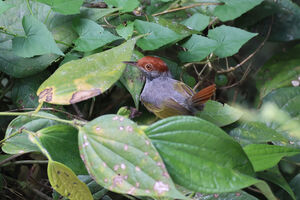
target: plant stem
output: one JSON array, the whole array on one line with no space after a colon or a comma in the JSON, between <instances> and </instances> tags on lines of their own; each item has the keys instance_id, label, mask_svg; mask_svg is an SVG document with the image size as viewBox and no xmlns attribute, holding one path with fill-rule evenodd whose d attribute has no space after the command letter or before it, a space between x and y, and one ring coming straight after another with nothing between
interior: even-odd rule
<instances>
[{"instance_id":1,"label":"plant stem","mask_svg":"<svg viewBox=\"0 0 300 200\"><path fill-rule=\"evenodd\" d=\"M62 44L69 47L71 47L73 46L62 41L56 40L54 41L57 43Z\"/></svg>"},{"instance_id":2,"label":"plant stem","mask_svg":"<svg viewBox=\"0 0 300 200\"><path fill-rule=\"evenodd\" d=\"M11 33L3 29L0 29L0 33L4 33L4 34L16 37L19 35Z\"/></svg>"},{"instance_id":3,"label":"plant stem","mask_svg":"<svg viewBox=\"0 0 300 200\"><path fill-rule=\"evenodd\" d=\"M163 15L164 14L173 12L181 10L183 10L187 9L201 6L214 5L223 5L223 3L211 2L201 2L203 3L198 3L187 6L182 7L178 8L170 9L171 10L166 10L162 12L157 13L152 15L153 16Z\"/></svg>"},{"instance_id":4,"label":"plant stem","mask_svg":"<svg viewBox=\"0 0 300 200\"><path fill-rule=\"evenodd\" d=\"M5 138L0 141L0 144L4 143L5 141L11 138L20 133L22 132L19 130L14 132L13 133L6 138Z\"/></svg>"},{"instance_id":5,"label":"plant stem","mask_svg":"<svg viewBox=\"0 0 300 200\"><path fill-rule=\"evenodd\" d=\"M44 22L44 24L46 24L49 16L52 10L51 8L48 12L48 13Z\"/></svg>"},{"instance_id":6,"label":"plant stem","mask_svg":"<svg viewBox=\"0 0 300 200\"><path fill-rule=\"evenodd\" d=\"M27 6L32 16L34 16L34 15L30 6L29 1L30 0L26 0Z\"/></svg>"},{"instance_id":7,"label":"plant stem","mask_svg":"<svg viewBox=\"0 0 300 200\"><path fill-rule=\"evenodd\" d=\"M48 160L23 160L19 161L11 162L6 163L0 167L3 167L11 165L27 164L48 164Z\"/></svg>"}]
</instances>

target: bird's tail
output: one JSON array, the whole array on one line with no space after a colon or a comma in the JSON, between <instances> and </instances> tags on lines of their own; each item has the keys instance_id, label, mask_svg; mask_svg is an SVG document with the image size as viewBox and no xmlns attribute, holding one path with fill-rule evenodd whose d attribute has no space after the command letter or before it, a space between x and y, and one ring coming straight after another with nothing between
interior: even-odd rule
<instances>
[{"instance_id":1,"label":"bird's tail","mask_svg":"<svg viewBox=\"0 0 300 200\"><path fill-rule=\"evenodd\" d=\"M214 93L216 89L216 85L214 84L211 85L201 90L197 93L192 96L191 100L192 106L200 108L204 106L202 105L211 98Z\"/></svg>"}]
</instances>

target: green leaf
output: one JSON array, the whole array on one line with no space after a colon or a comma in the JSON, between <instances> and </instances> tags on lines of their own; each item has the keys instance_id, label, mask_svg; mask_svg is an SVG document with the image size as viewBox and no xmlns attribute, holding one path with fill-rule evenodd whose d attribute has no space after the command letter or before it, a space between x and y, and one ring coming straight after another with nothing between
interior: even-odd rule
<instances>
[{"instance_id":1,"label":"green leaf","mask_svg":"<svg viewBox=\"0 0 300 200\"><path fill-rule=\"evenodd\" d=\"M139 107L140 95L144 85L145 81L145 79L141 71L136 67L127 65L125 70L124 71L124 72L120 79L121 82L126 88L130 93L134 101L135 105L135 106L138 110ZM143 56L144 55L137 51L134 51L133 55L131 60L137 61L139 59L143 57Z\"/></svg>"},{"instance_id":2,"label":"green leaf","mask_svg":"<svg viewBox=\"0 0 300 200\"><path fill-rule=\"evenodd\" d=\"M78 60L71 61L63 65L49 78L41 85L37 92L41 102L42 100L50 103L67 105L82 101L102 93L111 87L121 76L126 66L123 62L130 60L135 43L137 38L134 38L121 45L106 51L88 56Z\"/></svg>"},{"instance_id":3,"label":"green leaf","mask_svg":"<svg viewBox=\"0 0 300 200\"><path fill-rule=\"evenodd\" d=\"M262 144L251 144L244 147L244 150L249 158L253 166L255 171L261 171L274 167L280 161L282 157L287 156L291 156L296 155L300 153L300 149L297 149L288 147L272 145Z\"/></svg>"},{"instance_id":4,"label":"green leaf","mask_svg":"<svg viewBox=\"0 0 300 200\"><path fill-rule=\"evenodd\" d=\"M201 13L196 13L192 15L192 16L185 20L180 23L186 26L190 29L196 30L197 31L201 31L205 29L209 24L209 20L210 18L208 16L200 14Z\"/></svg>"},{"instance_id":5,"label":"green leaf","mask_svg":"<svg viewBox=\"0 0 300 200\"><path fill-rule=\"evenodd\" d=\"M86 184L79 180L72 170L66 166L61 163L55 161L49 160L48 167L47 171L49 180L52 187L63 196L69 198L69 199L84 200L93 200L93 197Z\"/></svg>"},{"instance_id":6,"label":"green leaf","mask_svg":"<svg viewBox=\"0 0 300 200\"><path fill-rule=\"evenodd\" d=\"M44 128L38 131L37 133L42 144L46 148L50 155L52 159L58 162L62 163L70 168L77 174L87 174L84 164L81 159L79 154L77 129L73 127L67 125L63 125L59 124L61 125L56 125L49 127Z\"/></svg>"},{"instance_id":7,"label":"green leaf","mask_svg":"<svg viewBox=\"0 0 300 200\"><path fill-rule=\"evenodd\" d=\"M260 91L260 99L264 98L267 94L276 89L289 86L293 86L291 81L295 81L295 85L300 82L299 78L300 70L300 61L299 57L300 45L297 45L285 53L281 53L274 56L261 68L257 74L256 83L257 87Z\"/></svg>"},{"instance_id":8,"label":"green leaf","mask_svg":"<svg viewBox=\"0 0 300 200\"><path fill-rule=\"evenodd\" d=\"M133 34L134 26L133 28L134 24L134 23L130 21L125 23L127 24L125 26L123 23L117 26L116 31L118 34L119 35L125 39L126 40L128 40Z\"/></svg>"},{"instance_id":9,"label":"green leaf","mask_svg":"<svg viewBox=\"0 0 300 200\"><path fill-rule=\"evenodd\" d=\"M166 20L162 18L154 18L156 22L148 22L140 20L135 20L134 24L137 31L141 34L150 34L138 40L137 45L144 50L154 50L171 43L173 43L182 39L192 34L194 32L192 32L183 25L179 24L175 24L170 21Z\"/></svg>"},{"instance_id":10,"label":"green leaf","mask_svg":"<svg viewBox=\"0 0 300 200\"><path fill-rule=\"evenodd\" d=\"M259 181L249 175L253 175L253 170L250 162L239 144L236 142L221 129L211 123L196 117L188 116L178 116L164 119L157 122L148 127L145 131L161 155L172 178L176 183L184 187L193 191L208 193L219 193L235 191L249 186Z\"/></svg>"},{"instance_id":11,"label":"green leaf","mask_svg":"<svg viewBox=\"0 0 300 200\"><path fill-rule=\"evenodd\" d=\"M268 127L265 123L261 122L244 122L237 127L231 130L230 130L229 134L233 137L238 141L242 143L248 144L253 143L258 143L277 142L288 143L288 139L274 129L270 127Z\"/></svg>"},{"instance_id":12,"label":"green leaf","mask_svg":"<svg viewBox=\"0 0 300 200\"><path fill-rule=\"evenodd\" d=\"M57 46L51 34L48 30L46 26L34 17L32 16L24 16L22 22L23 26L26 36L20 37L21 36L15 37L13 38L12 43L13 47L12 45L13 50L18 56L25 57L32 57L36 55L41 55L49 53L54 53L60 55L64 55L61 51Z\"/></svg>"},{"instance_id":13,"label":"green leaf","mask_svg":"<svg viewBox=\"0 0 300 200\"><path fill-rule=\"evenodd\" d=\"M58 12L62 14L67 15L76 14L80 12L80 10L79 10L83 2L83 0L37 0L37 1L48 5L51 6L51 7L53 11Z\"/></svg>"},{"instance_id":14,"label":"green leaf","mask_svg":"<svg viewBox=\"0 0 300 200\"><path fill-rule=\"evenodd\" d=\"M251 33L238 28L223 25L213 29L210 29L208 33L208 37L217 41L219 46L217 48L214 53L221 58L231 56L238 52L241 47L249 40L258 34L254 33Z\"/></svg>"},{"instance_id":15,"label":"green leaf","mask_svg":"<svg viewBox=\"0 0 300 200\"><path fill-rule=\"evenodd\" d=\"M35 132L46 127L52 126L56 124L57 124L57 122L47 119L40 118L36 117L20 116L11 121L11 122L7 128L5 135L5 138L9 137L9 136L17 131L21 130L22 128ZM28 135L27 133L20 133L15 136L9 139L3 144L2 149L5 153L12 154L14 154L35 151L39 151L35 144L34 144L29 140ZM43 112L39 112L38 114L44 116L55 118L57 118L56 116L48 113Z\"/></svg>"},{"instance_id":16,"label":"green leaf","mask_svg":"<svg viewBox=\"0 0 300 200\"><path fill-rule=\"evenodd\" d=\"M79 143L81 155L89 172L98 183L109 190L120 193L126 193L131 195L157 197L166 197L184 199L183 195L177 191L165 168L163 163L159 155L149 140L144 133L135 123L128 119L117 115L104 115L88 123L79 130Z\"/></svg>"},{"instance_id":17,"label":"green leaf","mask_svg":"<svg viewBox=\"0 0 300 200\"><path fill-rule=\"evenodd\" d=\"M296 175L290 182L290 185L292 189L295 194L297 200L299 199L300 195L300 189L299 191L300 183L300 174Z\"/></svg>"},{"instance_id":18,"label":"green leaf","mask_svg":"<svg viewBox=\"0 0 300 200\"><path fill-rule=\"evenodd\" d=\"M277 199L274 195L271 189L267 183L263 181L258 182L260 183L255 184L255 185L265 196L268 200L277 200Z\"/></svg>"},{"instance_id":19,"label":"green leaf","mask_svg":"<svg viewBox=\"0 0 300 200\"><path fill-rule=\"evenodd\" d=\"M40 73L39 75L31 76L26 78L20 79L16 79L13 86L11 95L13 103L19 108L34 108L38 106L38 98L36 94L36 91L42 82L48 77L48 73Z\"/></svg>"},{"instance_id":20,"label":"green leaf","mask_svg":"<svg viewBox=\"0 0 300 200\"><path fill-rule=\"evenodd\" d=\"M205 37L199 35L193 34L191 38L185 43L181 46L187 49L187 51L185 52L181 52L179 53L179 57L182 62L195 62L200 61L210 54L211 53L218 47L218 43L214 40L209 39Z\"/></svg>"},{"instance_id":21,"label":"green leaf","mask_svg":"<svg viewBox=\"0 0 300 200\"><path fill-rule=\"evenodd\" d=\"M275 167L263 172L259 172L258 175L259 177L263 179L271 182L277 185L283 189L291 196L293 200L296 200L295 196L291 188L287 182L282 175L278 168L279 167Z\"/></svg>"},{"instance_id":22,"label":"green leaf","mask_svg":"<svg viewBox=\"0 0 300 200\"><path fill-rule=\"evenodd\" d=\"M220 127L228 125L233 123L238 120L239 120L243 113L239 110L226 104L223 104L216 101L213 101L209 100L209 101L205 103L204 110L197 113L196 116L197 116L208 121L213 123Z\"/></svg>"},{"instance_id":23,"label":"green leaf","mask_svg":"<svg viewBox=\"0 0 300 200\"><path fill-rule=\"evenodd\" d=\"M15 6L12 4L6 3L8 2L0 1L0 15L6 11L7 10L13 7Z\"/></svg>"},{"instance_id":24,"label":"green leaf","mask_svg":"<svg viewBox=\"0 0 300 200\"><path fill-rule=\"evenodd\" d=\"M225 21L232 20L240 16L250 10L254 7L260 4L263 0L238 0L240 1L232 0L220 0L226 4L219 6L216 7L214 11L214 15L218 17L221 21Z\"/></svg>"},{"instance_id":25,"label":"green leaf","mask_svg":"<svg viewBox=\"0 0 300 200\"><path fill-rule=\"evenodd\" d=\"M212 194L203 194L197 195L192 199L195 200L258 200L257 198L241 190L239 191L230 193Z\"/></svg>"},{"instance_id":26,"label":"green leaf","mask_svg":"<svg viewBox=\"0 0 300 200\"><path fill-rule=\"evenodd\" d=\"M104 0L104 2L111 6L114 6L120 9L120 11L125 12L130 12L132 11L139 6L140 2L137 0Z\"/></svg>"},{"instance_id":27,"label":"green leaf","mask_svg":"<svg viewBox=\"0 0 300 200\"><path fill-rule=\"evenodd\" d=\"M87 52L87 51L91 51L95 49L103 46L120 38L112 34L108 31L104 31L104 29L94 21L87 19L78 19L73 22L73 26L74 30L78 33L79 37L79 38L74 41L75 47L76 45L75 50Z\"/></svg>"}]
</instances>

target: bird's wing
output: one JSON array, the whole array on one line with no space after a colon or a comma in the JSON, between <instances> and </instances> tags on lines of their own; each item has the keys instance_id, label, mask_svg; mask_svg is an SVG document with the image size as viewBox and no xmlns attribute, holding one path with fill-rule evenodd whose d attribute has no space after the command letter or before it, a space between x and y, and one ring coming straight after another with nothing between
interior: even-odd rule
<instances>
[{"instance_id":1,"label":"bird's wing","mask_svg":"<svg viewBox=\"0 0 300 200\"><path fill-rule=\"evenodd\" d=\"M160 107L158 107L154 105L147 102L143 101L142 102L149 111L153 112L156 116L160 118L164 118L177 115L191 115L192 113L184 107L172 99L168 99L162 103Z\"/></svg>"},{"instance_id":2,"label":"bird's wing","mask_svg":"<svg viewBox=\"0 0 300 200\"><path fill-rule=\"evenodd\" d=\"M182 94L186 94L187 97L193 96L195 94L192 88L189 87L189 86L182 82L178 81L174 84L174 89L177 91Z\"/></svg>"}]
</instances>

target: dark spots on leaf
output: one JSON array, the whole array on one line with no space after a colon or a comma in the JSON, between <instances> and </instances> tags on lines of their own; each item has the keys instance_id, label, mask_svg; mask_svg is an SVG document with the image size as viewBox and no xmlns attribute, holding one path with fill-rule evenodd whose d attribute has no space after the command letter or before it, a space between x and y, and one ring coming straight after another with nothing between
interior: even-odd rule
<instances>
[{"instance_id":1,"label":"dark spots on leaf","mask_svg":"<svg viewBox=\"0 0 300 200\"><path fill-rule=\"evenodd\" d=\"M93 89L89 90L82 90L74 93L71 98L70 101L71 104L73 104L90 98L98 95L101 94L101 90L99 89Z\"/></svg>"},{"instance_id":2,"label":"dark spots on leaf","mask_svg":"<svg viewBox=\"0 0 300 200\"><path fill-rule=\"evenodd\" d=\"M72 194L68 192L67 197L68 197Z\"/></svg>"},{"instance_id":3,"label":"dark spots on leaf","mask_svg":"<svg viewBox=\"0 0 300 200\"><path fill-rule=\"evenodd\" d=\"M74 185L77 185L77 182L73 182Z\"/></svg>"},{"instance_id":4,"label":"dark spots on leaf","mask_svg":"<svg viewBox=\"0 0 300 200\"><path fill-rule=\"evenodd\" d=\"M59 188L59 185L57 184L54 186L57 188Z\"/></svg>"},{"instance_id":5,"label":"dark spots on leaf","mask_svg":"<svg viewBox=\"0 0 300 200\"><path fill-rule=\"evenodd\" d=\"M61 173L58 169L57 174L59 175Z\"/></svg>"},{"instance_id":6,"label":"dark spots on leaf","mask_svg":"<svg viewBox=\"0 0 300 200\"><path fill-rule=\"evenodd\" d=\"M66 177L69 177L69 173L68 175L65 171L64 173Z\"/></svg>"},{"instance_id":7,"label":"dark spots on leaf","mask_svg":"<svg viewBox=\"0 0 300 200\"><path fill-rule=\"evenodd\" d=\"M53 94L53 88L46 88L48 89L44 89L39 95L39 100L42 100L46 102L51 102Z\"/></svg>"},{"instance_id":8,"label":"dark spots on leaf","mask_svg":"<svg viewBox=\"0 0 300 200\"><path fill-rule=\"evenodd\" d=\"M35 100L35 96L32 94L29 95L29 96L31 100Z\"/></svg>"}]
</instances>

